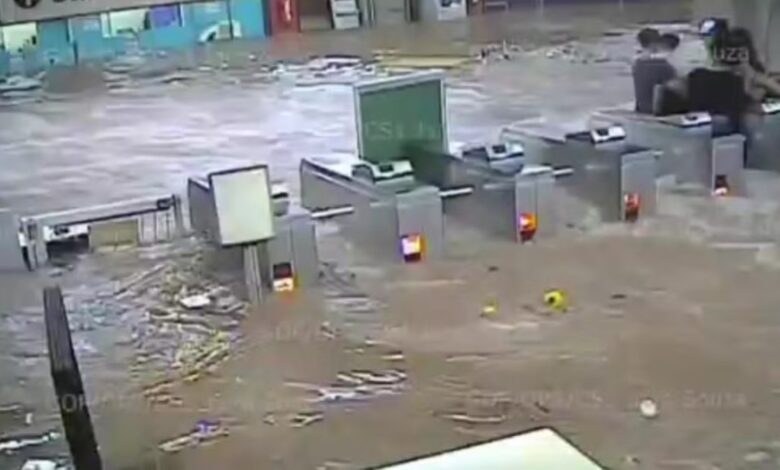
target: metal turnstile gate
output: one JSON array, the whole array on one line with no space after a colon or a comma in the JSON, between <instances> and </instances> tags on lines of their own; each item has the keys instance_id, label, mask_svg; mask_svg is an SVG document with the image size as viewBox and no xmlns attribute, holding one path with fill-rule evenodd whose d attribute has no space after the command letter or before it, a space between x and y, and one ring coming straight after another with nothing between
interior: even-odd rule
<instances>
[{"instance_id":1,"label":"metal turnstile gate","mask_svg":"<svg viewBox=\"0 0 780 470\"><path fill-rule=\"evenodd\" d=\"M714 118L706 113L695 113L662 117L655 117L624 110L606 110L595 113L591 118L591 125L595 127L618 125L625 128L629 144L661 150L658 167L658 176L674 175L678 184L692 184L705 188L712 194L722 195L726 193L734 195L745 195L747 191L744 172L745 138L739 134L730 134L720 135L714 129Z\"/></svg>"},{"instance_id":2,"label":"metal turnstile gate","mask_svg":"<svg viewBox=\"0 0 780 470\"><path fill-rule=\"evenodd\" d=\"M441 257L444 252L444 228L442 214L442 197L438 188L414 183L395 185L391 182L383 185L370 182L352 175L354 165L328 161L323 159L304 159L300 167L301 203L305 208L323 214L333 213L347 236L376 257L387 260L416 261Z\"/></svg>"},{"instance_id":3,"label":"metal turnstile gate","mask_svg":"<svg viewBox=\"0 0 780 470\"><path fill-rule=\"evenodd\" d=\"M425 154L413 159L416 176L421 180L438 187L445 193L454 188L470 188L471 192L467 196L444 199L444 213L499 238L521 243L529 241L539 236L551 236L556 232L555 175L552 168L535 165L524 165L522 157L492 161L477 160L466 153L461 157L449 154Z\"/></svg>"},{"instance_id":4,"label":"metal turnstile gate","mask_svg":"<svg viewBox=\"0 0 780 470\"><path fill-rule=\"evenodd\" d=\"M600 129L567 134L563 134L546 125L535 122L521 122L504 129L501 136L504 140L520 143L524 146L527 160L531 163L558 168L571 168L572 176L561 182L560 186L570 194L598 211L601 220L609 222L620 221L635 221L638 217L655 216L657 205L657 188L655 178L657 171L658 151L627 144L623 130L618 127ZM574 221L564 220L568 224Z\"/></svg>"},{"instance_id":5,"label":"metal turnstile gate","mask_svg":"<svg viewBox=\"0 0 780 470\"><path fill-rule=\"evenodd\" d=\"M284 292L316 285L319 277L319 260L316 241L315 222L310 213L300 210L287 211L286 201L279 200L276 194L272 194L274 213L274 234L272 238L246 247L221 247L218 252L222 259L217 264L227 271L259 274L260 278L251 283L247 280L248 295L251 291L249 284L258 285L264 291ZM189 178L188 183L188 195L190 222L192 230L218 246L218 216L214 200L213 188L208 184L209 178ZM253 267L247 264L258 264Z\"/></svg>"},{"instance_id":6,"label":"metal turnstile gate","mask_svg":"<svg viewBox=\"0 0 780 470\"><path fill-rule=\"evenodd\" d=\"M762 108L763 114L759 116L748 116L744 121L745 135L747 140L746 145L746 167L751 169L771 171L780 173L780 102L764 103Z\"/></svg>"}]
</instances>

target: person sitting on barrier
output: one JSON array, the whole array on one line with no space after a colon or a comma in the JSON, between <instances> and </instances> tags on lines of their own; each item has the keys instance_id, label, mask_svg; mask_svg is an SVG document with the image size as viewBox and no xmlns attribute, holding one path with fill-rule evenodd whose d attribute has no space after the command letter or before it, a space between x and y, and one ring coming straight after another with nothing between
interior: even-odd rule
<instances>
[{"instance_id":1,"label":"person sitting on barrier","mask_svg":"<svg viewBox=\"0 0 780 470\"><path fill-rule=\"evenodd\" d=\"M656 86L666 83L677 76L674 68L663 54L659 54L661 47L661 34L653 28L645 28L640 31L637 38L642 50L641 54L634 63L632 70L636 102L635 109L637 113L653 114L653 97Z\"/></svg>"},{"instance_id":2,"label":"person sitting on barrier","mask_svg":"<svg viewBox=\"0 0 780 470\"><path fill-rule=\"evenodd\" d=\"M666 116L678 114L684 114L690 111L691 107L688 101L688 83L687 76L680 76L664 84L657 85L654 90L653 103L653 114L656 116Z\"/></svg>"},{"instance_id":3,"label":"person sitting on barrier","mask_svg":"<svg viewBox=\"0 0 780 470\"><path fill-rule=\"evenodd\" d=\"M707 112L715 117L724 117L728 121L726 126L731 131L736 131L739 127L740 117L746 112L750 110L752 105L756 104L756 97L749 93L750 89L743 75L740 71L743 67L742 54L744 50L744 44L738 37L734 37L729 30L717 32L712 39L710 50L710 66L698 68L689 73L687 77L687 96L691 111Z\"/></svg>"},{"instance_id":4,"label":"person sitting on barrier","mask_svg":"<svg viewBox=\"0 0 780 470\"><path fill-rule=\"evenodd\" d=\"M676 34L672 33L664 33L659 37L658 42L658 49L665 59L671 62L670 57L676 52L680 45L681 41L680 37Z\"/></svg>"},{"instance_id":5,"label":"person sitting on barrier","mask_svg":"<svg viewBox=\"0 0 780 470\"><path fill-rule=\"evenodd\" d=\"M730 33L735 46L744 48L740 51L741 66L739 72L746 79L746 83L748 87L748 93L758 101L762 101L767 97L780 98L780 83L767 73L766 68L760 59L751 32L744 28L738 27L731 29Z\"/></svg>"},{"instance_id":6,"label":"person sitting on barrier","mask_svg":"<svg viewBox=\"0 0 780 470\"><path fill-rule=\"evenodd\" d=\"M657 116L662 116L676 114L682 114L688 111L689 107L687 100L687 81L686 77L678 75L677 67L674 64L673 57L680 44L680 37L673 33L665 33L659 37L659 54L668 61L675 71L675 77L665 83L656 85L654 89L653 100L653 114Z\"/></svg>"}]
</instances>

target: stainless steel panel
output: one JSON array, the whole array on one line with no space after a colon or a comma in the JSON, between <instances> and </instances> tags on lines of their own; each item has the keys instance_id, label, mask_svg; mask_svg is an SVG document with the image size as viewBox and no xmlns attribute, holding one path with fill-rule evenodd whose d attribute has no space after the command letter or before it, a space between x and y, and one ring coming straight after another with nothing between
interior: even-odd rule
<instances>
[{"instance_id":1,"label":"stainless steel panel","mask_svg":"<svg viewBox=\"0 0 780 470\"><path fill-rule=\"evenodd\" d=\"M301 215L294 218L291 222L291 236L293 252L293 264L300 287L309 287L317 284L319 277L319 261L316 238L315 222L307 215Z\"/></svg>"},{"instance_id":2,"label":"stainless steel panel","mask_svg":"<svg viewBox=\"0 0 780 470\"><path fill-rule=\"evenodd\" d=\"M0 271L10 270L23 270L26 268L22 254L19 237L19 221L15 214L6 209L0 209Z\"/></svg>"},{"instance_id":3,"label":"stainless steel panel","mask_svg":"<svg viewBox=\"0 0 780 470\"><path fill-rule=\"evenodd\" d=\"M294 259L292 238L291 231L291 220L277 220L278 225L275 236L266 242L268 259L267 274L267 280L271 280L272 265L276 264L289 262L294 264Z\"/></svg>"},{"instance_id":4,"label":"stainless steel panel","mask_svg":"<svg viewBox=\"0 0 780 470\"><path fill-rule=\"evenodd\" d=\"M780 172L780 113L762 116L752 116L745 120L746 135L747 139L746 146L746 151L747 155L746 164L747 168Z\"/></svg>"},{"instance_id":5,"label":"stainless steel panel","mask_svg":"<svg viewBox=\"0 0 780 470\"><path fill-rule=\"evenodd\" d=\"M537 208L536 185L533 179L528 178L516 181L515 188L515 193L512 218L513 226L514 238L516 242L521 242L520 230L520 218L522 214L536 214Z\"/></svg>"},{"instance_id":6,"label":"stainless steel panel","mask_svg":"<svg viewBox=\"0 0 780 470\"><path fill-rule=\"evenodd\" d=\"M626 155L622 158L620 192L616 195L620 213L617 220L625 220L625 195L631 193L639 195L641 204L640 209L640 217L647 217L655 215L657 211L657 186L655 178L657 165L656 160L652 151L649 151Z\"/></svg>"},{"instance_id":7,"label":"stainless steel panel","mask_svg":"<svg viewBox=\"0 0 780 470\"><path fill-rule=\"evenodd\" d=\"M397 195L397 219L398 223L397 234L398 243L400 243L400 237L409 234L419 234L424 236L425 244L425 250L424 257L428 259L434 259L442 257L444 253L444 230L442 201L437 189L429 187L416 191Z\"/></svg>"},{"instance_id":8,"label":"stainless steel panel","mask_svg":"<svg viewBox=\"0 0 780 470\"><path fill-rule=\"evenodd\" d=\"M743 196L747 194L746 184L744 174L744 164L745 138L739 134L713 139L713 146L710 165L709 186L710 190L714 190L716 179L719 175L725 176L728 182L731 194Z\"/></svg>"},{"instance_id":9,"label":"stainless steel panel","mask_svg":"<svg viewBox=\"0 0 780 470\"><path fill-rule=\"evenodd\" d=\"M556 201L556 183L555 178L551 173L539 175L533 177L535 186L536 206L536 212L538 219L538 225L537 236L541 236L546 237L555 235L559 222Z\"/></svg>"},{"instance_id":10,"label":"stainless steel panel","mask_svg":"<svg viewBox=\"0 0 780 470\"><path fill-rule=\"evenodd\" d=\"M680 127L653 117L622 110L607 110L592 115L590 125L619 124L626 130L628 143L647 148L660 150L661 152L657 168L658 176L675 175L678 183L693 183L703 185L708 185L708 167L711 150L712 126L706 125L695 127Z\"/></svg>"},{"instance_id":11,"label":"stainless steel panel","mask_svg":"<svg viewBox=\"0 0 780 470\"><path fill-rule=\"evenodd\" d=\"M216 241L218 226L217 228L216 209L214 203L213 196L210 187L206 181L201 181L191 178L188 180L187 193L189 208L189 218L191 227L193 231L203 234L209 240Z\"/></svg>"}]
</instances>

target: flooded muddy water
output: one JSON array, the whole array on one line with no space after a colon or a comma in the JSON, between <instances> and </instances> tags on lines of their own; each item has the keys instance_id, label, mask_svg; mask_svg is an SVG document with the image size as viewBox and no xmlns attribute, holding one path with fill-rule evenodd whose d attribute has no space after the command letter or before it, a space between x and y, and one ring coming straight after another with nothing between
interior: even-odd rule
<instances>
[{"instance_id":1,"label":"flooded muddy water","mask_svg":"<svg viewBox=\"0 0 780 470\"><path fill-rule=\"evenodd\" d=\"M450 243L448 261L418 266L376 266L326 226L320 226L323 287L291 298L277 296L260 309L236 308L199 259L205 248L193 241L126 252L87 255L27 276L1 275L0 288L0 440L60 431L47 365L39 286L58 282L65 288L76 345L106 468L171 469L254 468L327 469L363 468L542 426L555 426L609 468L777 468L780 372L775 365L777 273L748 250L718 250L691 243L687 227L668 223L626 229L610 227L591 233L574 233L521 250L474 235ZM298 165L302 157L326 155L354 158L356 143L351 82L381 72L381 65L368 60L376 49L397 49L408 53L476 56L481 48L507 41L507 60L499 52L448 71L447 101L450 141L486 141L512 120L542 115L564 126L578 125L594 109L624 104L632 99L630 72L637 22L684 21L689 13L685 2L626 2L624 11L607 2L598 6L562 6L479 17L460 23L306 35L259 43L224 44L186 57L160 57L110 66L87 92L63 95L74 72L60 71L39 91L2 97L0 104L0 204L25 215L158 193L182 192L187 177L235 165L264 162L297 193ZM0 455L1 468L17 468L29 456L62 457L68 451L61 438ZM212 291L224 309L198 318L176 304L187 289ZM540 295L551 287L567 290L573 307L565 315L544 310ZM671 221L714 209L670 196L663 201ZM658 419L643 419L636 404L647 396L659 403ZM309 56L336 53L363 57L333 66ZM687 36L682 50L690 63L700 60L697 41ZM479 315L487 301L498 306L495 316Z\"/></svg>"}]
</instances>

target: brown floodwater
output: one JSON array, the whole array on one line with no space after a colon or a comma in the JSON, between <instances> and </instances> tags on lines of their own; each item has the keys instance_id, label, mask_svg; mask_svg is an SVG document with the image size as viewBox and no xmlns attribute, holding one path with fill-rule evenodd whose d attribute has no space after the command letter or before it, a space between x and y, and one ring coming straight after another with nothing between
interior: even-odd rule
<instances>
[{"instance_id":1,"label":"brown floodwater","mask_svg":"<svg viewBox=\"0 0 780 470\"><path fill-rule=\"evenodd\" d=\"M706 242L719 241L728 226L717 217L748 211L740 202L726 207L670 194L661 202L667 217L631 230L615 227L564 236L519 249L452 225L447 261L417 266L378 266L327 226L320 227L324 286L289 298L277 297L251 313L231 335L230 357L196 383L171 386L181 404L149 404L141 390L156 379L156 368L137 364L137 346L148 319L142 307L114 298L117 286L139 272L165 263L172 274L207 269L191 262L204 248L192 241L135 251L84 256L29 276L1 275L0 289L0 405L19 405L20 410L0 412L0 431L5 436L46 432L59 426L48 372L39 295L40 285L58 282L65 288L77 349L106 468L212 469L227 468L349 469L377 465L538 427L554 426L609 468L776 468L780 457L780 372L775 365L777 283L774 251L713 249ZM484 44L507 40L513 47L510 60L492 59L448 72L447 97L451 141L484 141L495 135L502 124L540 114L566 125L577 125L593 110L631 101L630 67L637 23L687 20L687 2L627 2L623 11L613 1L597 5L549 7L543 14L530 8L457 23L303 35L259 43L222 44L186 57L154 58L111 78L112 84L72 95L52 91L73 88L71 72L57 73L44 92L4 100L0 112L3 170L0 174L0 203L23 214L94 204L158 192L182 192L186 177L234 165L264 161L296 190L298 162L305 156L354 154L355 132L350 83L376 70L360 63L323 78L307 60L313 54L355 54L368 57L376 49L397 49L422 54L471 54ZM230 435L174 454L159 451L158 444L189 431L202 419L219 421ZM322 399L322 389L356 379L355 370L393 382L358 396ZM25 457L66 455L60 440L0 458L0 468L19 466ZM570 312L548 313L540 303L543 291L562 288L572 297ZM649 396L660 405L660 417L648 421L638 412L638 401ZM725 241L751 241L750 220L744 234L729 232ZM322 419L297 428L301 413ZM480 315L487 302L496 302L496 315ZM697 216L706 218L708 225L681 223ZM549 47L566 43L572 46L565 55ZM764 215L777 218L775 205Z\"/></svg>"}]
</instances>

